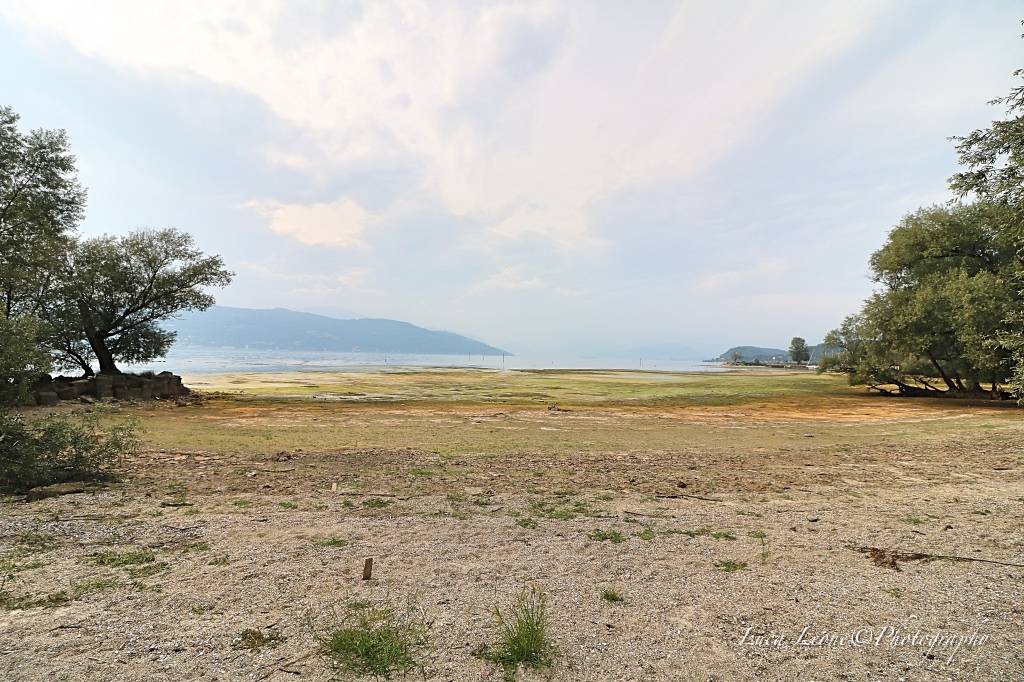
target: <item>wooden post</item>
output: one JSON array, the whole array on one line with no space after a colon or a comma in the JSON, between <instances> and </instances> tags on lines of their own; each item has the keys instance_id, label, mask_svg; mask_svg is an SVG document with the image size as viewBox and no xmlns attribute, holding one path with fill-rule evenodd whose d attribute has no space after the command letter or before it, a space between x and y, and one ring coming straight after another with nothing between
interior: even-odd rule
<instances>
[{"instance_id":1,"label":"wooden post","mask_svg":"<svg viewBox=\"0 0 1024 682\"><path fill-rule=\"evenodd\" d=\"M373 561L373 557L367 557L364 562L363 572L362 577L363 580L370 580L372 577Z\"/></svg>"}]
</instances>

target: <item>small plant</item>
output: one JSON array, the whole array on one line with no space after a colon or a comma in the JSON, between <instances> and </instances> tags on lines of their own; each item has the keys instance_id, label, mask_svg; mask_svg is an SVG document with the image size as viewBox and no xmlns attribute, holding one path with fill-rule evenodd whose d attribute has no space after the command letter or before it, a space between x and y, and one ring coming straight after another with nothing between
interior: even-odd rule
<instances>
[{"instance_id":1,"label":"small plant","mask_svg":"<svg viewBox=\"0 0 1024 682\"><path fill-rule=\"evenodd\" d=\"M625 601L624 596L616 590L611 588L606 588L601 590L600 595L601 599L610 603L620 603Z\"/></svg>"},{"instance_id":2,"label":"small plant","mask_svg":"<svg viewBox=\"0 0 1024 682\"><path fill-rule=\"evenodd\" d=\"M539 590L533 588L521 594L504 614L497 606L494 611L500 630L500 641L496 647L479 649L477 654L503 668L506 680L513 680L519 666L534 669L544 669L552 666L556 657L556 650L549 638L545 596Z\"/></svg>"},{"instance_id":3,"label":"small plant","mask_svg":"<svg viewBox=\"0 0 1024 682\"><path fill-rule=\"evenodd\" d=\"M920 525L926 523L925 519L917 516L910 515L903 518L902 520L907 523L913 525Z\"/></svg>"},{"instance_id":4,"label":"small plant","mask_svg":"<svg viewBox=\"0 0 1024 682\"><path fill-rule=\"evenodd\" d=\"M368 675L389 679L396 673L405 673L417 666L413 655L415 649L425 643L425 629L419 624L398 616L391 608L371 608L367 604L366 608L350 608L344 620L320 640L321 652L344 671L358 675Z\"/></svg>"},{"instance_id":5,"label":"small plant","mask_svg":"<svg viewBox=\"0 0 1024 682\"><path fill-rule=\"evenodd\" d=\"M375 497L364 500L362 503L362 507L374 509L386 507L393 503L393 500Z\"/></svg>"},{"instance_id":6,"label":"small plant","mask_svg":"<svg viewBox=\"0 0 1024 682\"><path fill-rule=\"evenodd\" d=\"M736 536L732 533L727 531L711 531L711 537L717 540L736 540Z\"/></svg>"},{"instance_id":7,"label":"small plant","mask_svg":"<svg viewBox=\"0 0 1024 682\"><path fill-rule=\"evenodd\" d=\"M715 567L724 572L731 573L747 568L747 562L739 562L729 559L714 562Z\"/></svg>"},{"instance_id":8,"label":"small plant","mask_svg":"<svg viewBox=\"0 0 1024 682\"><path fill-rule=\"evenodd\" d=\"M290 501L283 501L279 503L279 506L285 509L293 510L294 509L298 509L299 505L297 503Z\"/></svg>"},{"instance_id":9,"label":"small plant","mask_svg":"<svg viewBox=\"0 0 1024 682\"><path fill-rule=\"evenodd\" d=\"M230 564L229 556L225 554L210 560L207 565L216 566L226 566Z\"/></svg>"},{"instance_id":10,"label":"small plant","mask_svg":"<svg viewBox=\"0 0 1024 682\"><path fill-rule=\"evenodd\" d=\"M330 538L322 539L313 541L315 545L325 547L344 547L348 545L350 541L342 538L332 537Z\"/></svg>"},{"instance_id":11,"label":"small plant","mask_svg":"<svg viewBox=\"0 0 1024 682\"><path fill-rule=\"evenodd\" d=\"M287 638L272 630L265 633L261 630L251 629L242 630L232 643L232 649L258 650L267 647L275 647L286 640Z\"/></svg>"},{"instance_id":12,"label":"small plant","mask_svg":"<svg viewBox=\"0 0 1024 682\"><path fill-rule=\"evenodd\" d=\"M607 541L614 543L622 543L625 539L621 532L614 530L595 529L588 535L589 539L600 542Z\"/></svg>"},{"instance_id":13,"label":"small plant","mask_svg":"<svg viewBox=\"0 0 1024 682\"><path fill-rule=\"evenodd\" d=\"M155 554L148 550L134 550L121 553L114 551L105 551L97 553L85 558L85 562L100 566L123 567L151 563L155 561Z\"/></svg>"},{"instance_id":14,"label":"small plant","mask_svg":"<svg viewBox=\"0 0 1024 682\"><path fill-rule=\"evenodd\" d=\"M527 529L538 529L538 524L536 520L530 517L524 517L517 519L516 524L520 527Z\"/></svg>"},{"instance_id":15,"label":"small plant","mask_svg":"<svg viewBox=\"0 0 1024 682\"><path fill-rule=\"evenodd\" d=\"M882 591L896 598L900 598L903 596L903 592L901 588L895 587L890 588L883 588Z\"/></svg>"},{"instance_id":16,"label":"small plant","mask_svg":"<svg viewBox=\"0 0 1024 682\"><path fill-rule=\"evenodd\" d=\"M655 531L649 528L646 528L638 534L637 537L645 541L652 541L656 536Z\"/></svg>"},{"instance_id":17,"label":"small plant","mask_svg":"<svg viewBox=\"0 0 1024 682\"><path fill-rule=\"evenodd\" d=\"M240 500L235 500L232 504L237 507L242 508L248 507L252 504L251 500L242 499Z\"/></svg>"}]
</instances>

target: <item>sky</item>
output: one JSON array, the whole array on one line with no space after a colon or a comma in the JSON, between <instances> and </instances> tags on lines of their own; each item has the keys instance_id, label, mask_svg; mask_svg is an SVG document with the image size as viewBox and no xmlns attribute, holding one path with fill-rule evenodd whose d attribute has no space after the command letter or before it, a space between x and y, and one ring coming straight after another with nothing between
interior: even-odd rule
<instances>
[{"instance_id":1,"label":"sky","mask_svg":"<svg viewBox=\"0 0 1024 682\"><path fill-rule=\"evenodd\" d=\"M950 198L946 181L957 166L950 135L964 134L1003 114L986 102L1010 90L1013 70L1024 65L1020 2L732 0L728 2L323 2L302 0L97 2L0 0L0 101L21 114L23 128L67 128L90 199L82 235L121 234L142 227L176 227L193 234L203 251L221 254L237 277L216 296L222 305L392 318L468 335L515 352L629 353L682 347L704 357L741 344L785 347L796 334L816 343L869 295L868 258L905 213Z\"/></svg>"}]
</instances>

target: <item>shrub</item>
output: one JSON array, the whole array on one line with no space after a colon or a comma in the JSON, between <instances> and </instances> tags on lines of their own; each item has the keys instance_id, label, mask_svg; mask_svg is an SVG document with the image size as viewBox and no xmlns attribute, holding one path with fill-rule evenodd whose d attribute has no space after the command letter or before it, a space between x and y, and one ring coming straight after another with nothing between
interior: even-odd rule
<instances>
[{"instance_id":1,"label":"shrub","mask_svg":"<svg viewBox=\"0 0 1024 682\"><path fill-rule=\"evenodd\" d=\"M52 415L39 420L27 421L19 415L0 412L0 490L8 492L23 492L34 487L72 481L100 481L114 478L113 468L123 456L137 451L138 441L134 426L130 424L102 427L92 412L78 419Z\"/></svg>"}]
</instances>

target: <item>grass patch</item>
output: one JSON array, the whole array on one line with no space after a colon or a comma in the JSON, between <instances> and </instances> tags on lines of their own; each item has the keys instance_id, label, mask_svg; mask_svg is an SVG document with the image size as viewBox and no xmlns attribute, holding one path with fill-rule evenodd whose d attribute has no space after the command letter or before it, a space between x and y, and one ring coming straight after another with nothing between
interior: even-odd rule
<instances>
[{"instance_id":1,"label":"grass patch","mask_svg":"<svg viewBox=\"0 0 1024 682\"><path fill-rule=\"evenodd\" d=\"M259 630L250 628L240 632L232 642L232 648L238 650L257 650L267 647L275 647L288 639L277 632L271 630L266 632Z\"/></svg>"},{"instance_id":2,"label":"grass patch","mask_svg":"<svg viewBox=\"0 0 1024 682\"><path fill-rule=\"evenodd\" d=\"M115 567L123 567L151 563L155 561L155 554L148 550L134 550L126 552L106 551L96 553L84 559L85 562L95 565Z\"/></svg>"},{"instance_id":3,"label":"grass patch","mask_svg":"<svg viewBox=\"0 0 1024 682\"><path fill-rule=\"evenodd\" d=\"M645 541L652 541L656 536L655 531L649 528L646 528L638 534L637 533L637 537Z\"/></svg>"},{"instance_id":4,"label":"grass patch","mask_svg":"<svg viewBox=\"0 0 1024 682\"><path fill-rule=\"evenodd\" d=\"M393 500L378 497L374 497L362 501L362 505L364 508L375 509L383 508L393 504Z\"/></svg>"},{"instance_id":5,"label":"grass patch","mask_svg":"<svg viewBox=\"0 0 1024 682\"><path fill-rule=\"evenodd\" d=\"M130 577L134 579L149 577L168 570L169 564L162 562L154 562L136 566L127 567L127 571Z\"/></svg>"},{"instance_id":6,"label":"grass patch","mask_svg":"<svg viewBox=\"0 0 1024 682\"><path fill-rule=\"evenodd\" d=\"M549 623L546 610L546 600L543 594L536 588L523 592L504 613L497 607L493 610L500 629L500 642L492 648L484 647L477 651L477 655L499 666L503 669L506 680L514 679L518 668L543 669L549 668L554 664L557 653L549 637Z\"/></svg>"},{"instance_id":7,"label":"grass patch","mask_svg":"<svg viewBox=\"0 0 1024 682\"><path fill-rule=\"evenodd\" d=\"M211 559L208 563L208 565L215 566L226 566L230 564L230 560L227 554L222 556Z\"/></svg>"},{"instance_id":8,"label":"grass patch","mask_svg":"<svg viewBox=\"0 0 1024 682\"><path fill-rule=\"evenodd\" d=\"M740 561L736 561L729 559L728 559L715 562L715 567L721 571L729 573L739 571L747 568L748 563Z\"/></svg>"},{"instance_id":9,"label":"grass patch","mask_svg":"<svg viewBox=\"0 0 1024 682\"><path fill-rule=\"evenodd\" d=\"M313 541L315 545L323 547L344 547L348 545L350 541L342 538L332 537L330 538L322 539Z\"/></svg>"},{"instance_id":10,"label":"grass patch","mask_svg":"<svg viewBox=\"0 0 1024 682\"><path fill-rule=\"evenodd\" d=\"M539 525L535 519L528 517L524 517L517 519L516 524L518 526L527 529L537 529Z\"/></svg>"},{"instance_id":11,"label":"grass patch","mask_svg":"<svg viewBox=\"0 0 1024 682\"><path fill-rule=\"evenodd\" d=\"M54 536L47 534L35 532L26 532L18 535L15 540L17 551L20 555L27 555L46 552L54 549L59 545Z\"/></svg>"},{"instance_id":12,"label":"grass patch","mask_svg":"<svg viewBox=\"0 0 1024 682\"><path fill-rule=\"evenodd\" d=\"M530 511L531 515L549 519L560 520L571 520L579 516L588 516L593 515L593 511L588 504L581 500L570 502L566 501L550 502L539 500L530 503Z\"/></svg>"},{"instance_id":13,"label":"grass patch","mask_svg":"<svg viewBox=\"0 0 1024 682\"><path fill-rule=\"evenodd\" d=\"M920 525L926 523L926 520L920 517L910 515L912 516L907 516L902 519L905 523L912 525Z\"/></svg>"},{"instance_id":14,"label":"grass patch","mask_svg":"<svg viewBox=\"0 0 1024 682\"><path fill-rule=\"evenodd\" d=\"M624 541L625 539L621 532L616 530L594 529L588 536L589 539L600 542L608 541L616 544Z\"/></svg>"},{"instance_id":15,"label":"grass patch","mask_svg":"<svg viewBox=\"0 0 1024 682\"><path fill-rule=\"evenodd\" d=\"M713 538L717 540L736 540L736 536L732 532L724 531L712 531L710 535Z\"/></svg>"},{"instance_id":16,"label":"grass patch","mask_svg":"<svg viewBox=\"0 0 1024 682\"><path fill-rule=\"evenodd\" d=\"M299 505L297 503L290 501L283 501L279 503L280 507L291 510L298 509Z\"/></svg>"},{"instance_id":17,"label":"grass patch","mask_svg":"<svg viewBox=\"0 0 1024 682\"><path fill-rule=\"evenodd\" d=\"M600 591L600 596L602 600L611 603L620 603L625 601L624 595L612 588L605 588Z\"/></svg>"},{"instance_id":18,"label":"grass patch","mask_svg":"<svg viewBox=\"0 0 1024 682\"><path fill-rule=\"evenodd\" d=\"M344 621L337 625L320 640L321 652L343 671L357 675L368 675L389 680L394 674L404 674L416 667L414 655L416 649L426 642L425 628L420 624L399 616L391 608L374 608L366 605L365 609L350 607Z\"/></svg>"}]
</instances>

